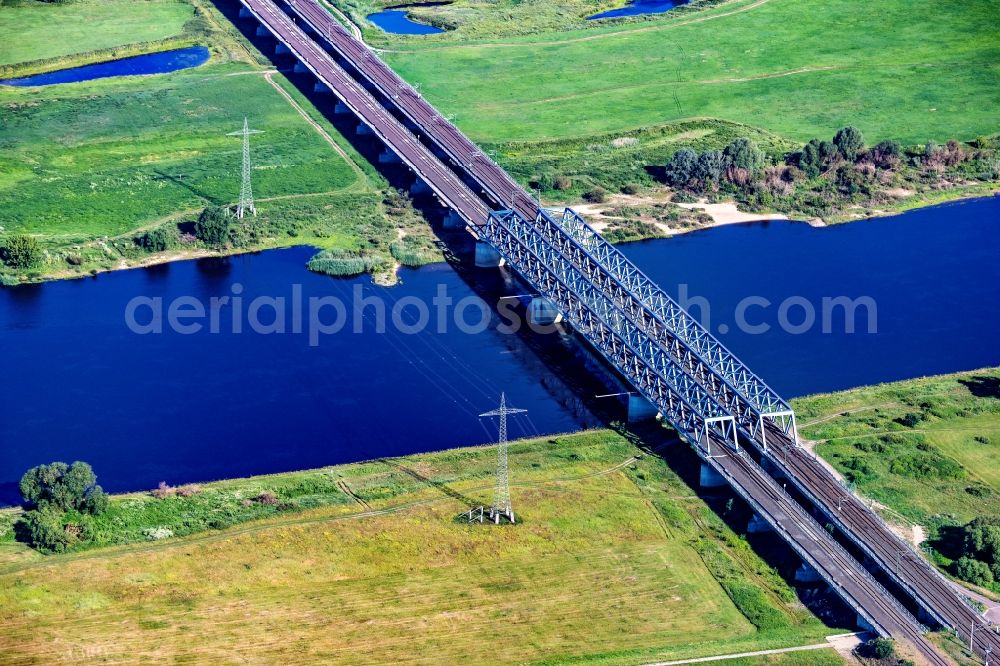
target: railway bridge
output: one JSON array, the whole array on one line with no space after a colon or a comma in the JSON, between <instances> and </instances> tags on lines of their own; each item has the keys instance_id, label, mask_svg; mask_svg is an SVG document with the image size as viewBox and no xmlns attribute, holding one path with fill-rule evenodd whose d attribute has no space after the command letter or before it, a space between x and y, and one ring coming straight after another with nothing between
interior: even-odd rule
<instances>
[{"instance_id":1,"label":"railway bridge","mask_svg":"<svg viewBox=\"0 0 1000 666\"><path fill-rule=\"evenodd\" d=\"M547 309L558 313L604 357L701 456L705 480L728 483L752 507L759 522L768 525L858 614L859 623L883 635L909 643L932 665L950 663L925 636L926 628L911 611L924 621L954 630L981 656L989 650L1000 654L1000 638L944 578L798 444L794 412L787 403L572 209L542 209L531 195L360 41L354 38L317 0L241 0L240 16L256 21L258 34L274 37L276 51L293 55L296 70L314 75L317 90L337 95L339 109L357 116L360 132L372 134L385 145L387 159L404 163L413 173L419 186L432 192L449 210L448 220L469 230L477 240L477 264L507 264L538 292ZM820 521L835 524L837 536L821 526ZM794 495L779 480L790 481Z\"/></svg>"}]
</instances>

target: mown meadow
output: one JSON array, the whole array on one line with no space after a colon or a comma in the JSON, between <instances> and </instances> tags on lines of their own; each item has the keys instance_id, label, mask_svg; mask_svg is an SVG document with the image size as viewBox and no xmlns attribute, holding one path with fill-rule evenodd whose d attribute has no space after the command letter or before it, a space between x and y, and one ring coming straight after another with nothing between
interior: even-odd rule
<instances>
[{"instance_id":1,"label":"mown meadow","mask_svg":"<svg viewBox=\"0 0 1000 666\"><path fill-rule=\"evenodd\" d=\"M429 100L457 117L458 124L474 139L488 143L561 139L628 131L680 120L709 117L755 126L798 141L826 135L845 125L856 125L869 136L910 142L964 140L996 132L1000 65L1000 41L992 27L1000 6L997 0L976 0L964 3L914 3L903 0L883 0L861 3L839 0L818 4L791 0L735 1L695 13L588 29L454 43L444 39L398 39L385 58L408 79L420 83Z\"/></svg>"},{"instance_id":2,"label":"mown meadow","mask_svg":"<svg viewBox=\"0 0 1000 666\"><path fill-rule=\"evenodd\" d=\"M17 658L65 661L76 645L104 658L243 658L253 660L342 660L364 653L366 661L508 663L540 660L624 664L815 643L834 632L804 609L785 580L712 510L659 455L647 453L611 430L513 442L510 455L517 526L469 525L459 517L471 505L490 501L495 454L493 447L454 450L274 476L205 484L173 492L115 497L98 534L118 533L130 545L90 548L83 552L43 556L5 538L0 550L1 650ZM832 651L783 659L778 664L841 663ZM483 641L499 621L514 640Z\"/></svg>"}]
</instances>

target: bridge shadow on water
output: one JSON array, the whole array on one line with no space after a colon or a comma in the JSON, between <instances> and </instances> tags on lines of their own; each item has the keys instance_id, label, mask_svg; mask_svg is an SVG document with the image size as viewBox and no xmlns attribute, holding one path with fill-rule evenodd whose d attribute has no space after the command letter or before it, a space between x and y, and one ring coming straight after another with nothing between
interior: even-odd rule
<instances>
[{"instance_id":1,"label":"bridge shadow on water","mask_svg":"<svg viewBox=\"0 0 1000 666\"><path fill-rule=\"evenodd\" d=\"M646 454L660 457L711 510L720 520L747 542L756 554L794 590L800 602L832 627L853 627L855 615L824 583L797 583L794 575L801 561L792 548L772 532L746 534L753 511L729 487L702 489L699 482L700 460L692 448L679 442L677 433L655 421L626 425L626 400L597 397L631 390L627 382L579 335L569 328L559 325L536 330L523 325L512 336L502 336L526 372L532 373L553 398L585 427L612 427ZM356 134L359 120L351 114L335 114L336 95L315 92L312 73L293 73L294 55L275 53L275 40L269 36L257 36L255 20L238 18L240 3L234 0L213 0L216 6L331 123L337 131L397 189L408 189L415 177L406 165L379 163L383 145L375 136ZM444 230L442 222L446 210L431 194L413 197L414 206L430 221L447 262L478 297L493 306L494 326L499 323L496 305L505 297L519 301L512 311L526 321L526 306L533 289L508 269L480 269L473 266L474 240L467 231ZM378 459L470 508L483 504L483 499L470 497L439 481L428 477L393 458ZM976 388L997 394L997 386Z\"/></svg>"}]
</instances>

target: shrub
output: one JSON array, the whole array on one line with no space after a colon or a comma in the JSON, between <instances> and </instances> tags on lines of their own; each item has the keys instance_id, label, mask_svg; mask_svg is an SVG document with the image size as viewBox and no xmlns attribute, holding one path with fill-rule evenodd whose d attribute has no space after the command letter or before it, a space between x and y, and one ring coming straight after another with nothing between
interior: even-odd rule
<instances>
[{"instance_id":1,"label":"shrub","mask_svg":"<svg viewBox=\"0 0 1000 666\"><path fill-rule=\"evenodd\" d=\"M26 512L20 520L23 531L27 538L29 545L41 551L59 553L64 552L79 541L79 532L75 529L68 530L63 511L53 505L46 505L38 509Z\"/></svg>"},{"instance_id":2,"label":"shrub","mask_svg":"<svg viewBox=\"0 0 1000 666\"><path fill-rule=\"evenodd\" d=\"M231 219L226 209L219 207L211 207L203 209L194 227L196 238L210 245L221 246L228 240Z\"/></svg>"},{"instance_id":3,"label":"shrub","mask_svg":"<svg viewBox=\"0 0 1000 666\"><path fill-rule=\"evenodd\" d=\"M79 255L71 254L66 256L66 261L69 265L74 266L80 266L83 262L83 258Z\"/></svg>"},{"instance_id":4,"label":"shrub","mask_svg":"<svg viewBox=\"0 0 1000 666\"><path fill-rule=\"evenodd\" d=\"M625 184L621 189L622 193L629 195L633 195L638 194L639 190L639 186L634 184Z\"/></svg>"},{"instance_id":5,"label":"shrub","mask_svg":"<svg viewBox=\"0 0 1000 666\"><path fill-rule=\"evenodd\" d=\"M559 190L569 190L572 186L572 181L569 177L565 176L556 176L553 180L553 185L554 189Z\"/></svg>"},{"instance_id":6,"label":"shrub","mask_svg":"<svg viewBox=\"0 0 1000 666\"><path fill-rule=\"evenodd\" d=\"M258 495L255 499L257 503L268 506L273 506L278 504L278 497L273 491L264 491Z\"/></svg>"},{"instance_id":7,"label":"shrub","mask_svg":"<svg viewBox=\"0 0 1000 666\"><path fill-rule=\"evenodd\" d=\"M848 126L839 130L834 137L833 142L837 148L838 152L846 159L852 162L856 160L864 145L864 141L863 136L860 130L852 126Z\"/></svg>"},{"instance_id":8,"label":"shrub","mask_svg":"<svg viewBox=\"0 0 1000 666\"><path fill-rule=\"evenodd\" d=\"M877 144L871 151L871 155L873 160L876 165L882 168L892 168L897 165L902 155L902 147L898 142L891 140L884 140Z\"/></svg>"},{"instance_id":9,"label":"shrub","mask_svg":"<svg viewBox=\"0 0 1000 666\"><path fill-rule=\"evenodd\" d=\"M892 461L889 472L903 476L916 479L959 479L964 477L965 473L961 466L949 459L936 454L911 454L901 456Z\"/></svg>"},{"instance_id":10,"label":"shrub","mask_svg":"<svg viewBox=\"0 0 1000 666\"><path fill-rule=\"evenodd\" d=\"M918 425L922 418L921 415L912 412L906 414L898 420L899 423L910 428L914 428Z\"/></svg>"},{"instance_id":11,"label":"shrub","mask_svg":"<svg viewBox=\"0 0 1000 666\"><path fill-rule=\"evenodd\" d=\"M38 266L42 260L42 252L36 238L22 234L12 236L0 246L0 260L12 268L21 269L26 269Z\"/></svg>"},{"instance_id":12,"label":"shrub","mask_svg":"<svg viewBox=\"0 0 1000 666\"><path fill-rule=\"evenodd\" d=\"M599 186L583 194L583 198L590 203L604 203L607 199L607 191Z\"/></svg>"},{"instance_id":13,"label":"shrub","mask_svg":"<svg viewBox=\"0 0 1000 666\"><path fill-rule=\"evenodd\" d=\"M173 531L165 527L156 527L143 530L143 534L147 540L153 541L160 540L172 537L174 535Z\"/></svg>"},{"instance_id":14,"label":"shrub","mask_svg":"<svg viewBox=\"0 0 1000 666\"><path fill-rule=\"evenodd\" d=\"M146 232L135 239L135 243L147 252L161 252L165 251L174 245L178 239L178 235L175 226L161 227Z\"/></svg>"},{"instance_id":15,"label":"shrub","mask_svg":"<svg viewBox=\"0 0 1000 666\"><path fill-rule=\"evenodd\" d=\"M955 563L954 572L957 577L973 584L984 587L988 586L994 582L994 575L989 565L984 562L963 556Z\"/></svg>"},{"instance_id":16,"label":"shrub","mask_svg":"<svg viewBox=\"0 0 1000 666\"><path fill-rule=\"evenodd\" d=\"M895 652L894 642L889 638L876 637L865 642L863 646L865 655L876 659L884 660L891 658Z\"/></svg>"},{"instance_id":17,"label":"shrub","mask_svg":"<svg viewBox=\"0 0 1000 666\"><path fill-rule=\"evenodd\" d=\"M100 486L96 484L96 476L89 464L77 461L70 465L60 462L37 466L25 473L20 482L20 492L27 505L36 507L51 506L62 511L74 510L94 514L102 513L107 506L108 500Z\"/></svg>"}]
</instances>

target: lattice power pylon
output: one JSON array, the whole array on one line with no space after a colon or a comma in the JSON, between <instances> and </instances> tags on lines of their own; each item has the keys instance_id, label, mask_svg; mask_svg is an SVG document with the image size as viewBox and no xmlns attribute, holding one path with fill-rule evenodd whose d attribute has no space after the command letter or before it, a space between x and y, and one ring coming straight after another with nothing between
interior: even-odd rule
<instances>
[{"instance_id":1,"label":"lattice power pylon","mask_svg":"<svg viewBox=\"0 0 1000 666\"><path fill-rule=\"evenodd\" d=\"M251 166L250 157L249 136L252 134L262 133L258 130L250 130L248 126L248 119L245 117L242 131L230 133L229 136L242 136L242 179L240 197L239 203L236 210L236 216L242 219L247 211L256 216L256 211L253 199L251 180Z\"/></svg>"},{"instance_id":2,"label":"lattice power pylon","mask_svg":"<svg viewBox=\"0 0 1000 666\"><path fill-rule=\"evenodd\" d=\"M481 414L480 417L499 417L499 434L498 461L496 475L494 501L488 515L498 525L503 516L513 524L515 519L511 504L509 482L507 430L507 419L508 415L527 412L527 410L507 407L505 394L502 393L499 409Z\"/></svg>"}]
</instances>

